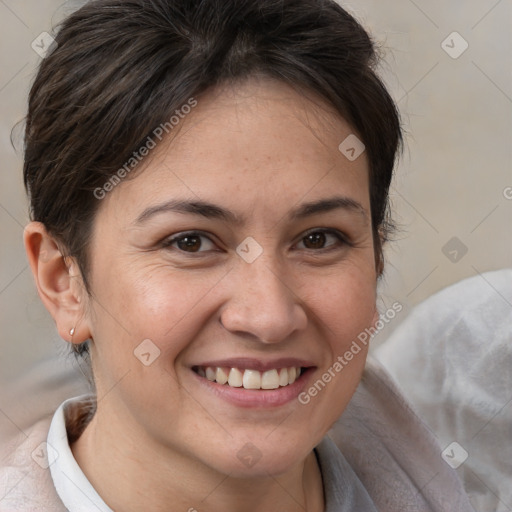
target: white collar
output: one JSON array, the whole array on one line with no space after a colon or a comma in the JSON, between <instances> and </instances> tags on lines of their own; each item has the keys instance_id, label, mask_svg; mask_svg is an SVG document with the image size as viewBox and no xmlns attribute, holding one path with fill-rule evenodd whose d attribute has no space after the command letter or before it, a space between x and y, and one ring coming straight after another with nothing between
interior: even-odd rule
<instances>
[{"instance_id":1,"label":"white collar","mask_svg":"<svg viewBox=\"0 0 512 512\"><path fill-rule=\"evenodd\" d=\"M65 413L66 404L82 399L88 395L65 400L56 411L52 419L47 438L47 444L48 458L51 476L57 493L69 512L91 512L92 510L102 512L114 512L105 503L93 487L77 463L70 448L67 435Z\"/></svg>"},{"instance_id":2,"label":"white collar","mask_svg":"<svg viewBox=\"0 0 512 512\"><path fill-rule=\"evenodd\" d=\"M66 408L72 404L79 405L82 400L91 398L89 394L65 400L56 411L51 422L47 438L47 447L49 467L54 486L59 497L69 512L113 512L98 494L81 469L76 461L69 445L66 424ZM326 512L351 512L362 510L376 512L376 508L363 485L334 443L329 437L325 436L315 450L321 470L326 504Z\"/></svg>"}]
</instances>

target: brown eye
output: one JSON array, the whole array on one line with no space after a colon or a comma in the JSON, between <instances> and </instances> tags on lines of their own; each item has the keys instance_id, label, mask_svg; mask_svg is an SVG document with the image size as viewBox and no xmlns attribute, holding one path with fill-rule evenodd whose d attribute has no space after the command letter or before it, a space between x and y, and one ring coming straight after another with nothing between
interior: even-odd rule
<instances>
[{"instance_id":1,"label":"brown eye","mask_svg":"<svg viewBox=\"0 0 512 512\"><path fill-rule=\"evenodd\" d=\"M308 233L302 238L298 245L303 244L303 248L310 250L319 250L333 248L336 246L342 246L347 244L342 235L335 231L325 230L316 230Z\"/></svg>"},{"instance_id":2,"label":"brown eye","mask_svg":"<svg viewBox=\"0 0 512 512\"><path fill-rule=\"evenodd\" d=\"M186 236L176 241L177 245L181 250L189 252L197 252L201 247L202 243L200 237L196 235Z\"/></svg>"},{"instance_id":3,"label":"brown eye","mask_svg":"<svg viewBox=\"0 0 512 512\"><path fill-rule=\"evenodd\" d=\"M307 235L304 239L304 245L309 249L318 249L323 248L326 241L325 233L320 232L316 232Z\"/></svg>"},{"instance_id":4,"label":"brown eye","mask_svg":"<svg viewBox=\"0 0 512 512\"><path fill-rule=\"evenodd\" d=\"M176 250L189 253L198 253L207 252L215 249L215 244L205 235L198 233L182 233L163 242L163 246L167 249Z\"/></svg>"}]
</instances>

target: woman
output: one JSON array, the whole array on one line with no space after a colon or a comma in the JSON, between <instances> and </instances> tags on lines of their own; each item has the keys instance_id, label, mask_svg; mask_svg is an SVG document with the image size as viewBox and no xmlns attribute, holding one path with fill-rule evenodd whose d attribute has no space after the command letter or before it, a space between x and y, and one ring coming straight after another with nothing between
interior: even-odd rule
<instances>
[{"instance_id":1,"label":"woman","mask_svg":"<svg viewBox=\"0 0 512 512\"><path fill-rule=\"evenodd\" d=\"M47 471L30 477L4 504L20 499L47 510L280 511L471 510L456 474L441 460L440 450L383 373L370 362L365 369L368 335L380 320L376 307L376 283L383 269L382 246L389 231L388 190L402 136L395 105L374 71L377 56L369 36L347 12L330 0L197 1L183 0L101 0L90 2L64 22L30 92L24 170L33 220L25 229L25 245L40 297L53 317L60 335L80 354L90 355L95 394L66 401L55 413L45 432Z\"/></svg>"}]
</instances>

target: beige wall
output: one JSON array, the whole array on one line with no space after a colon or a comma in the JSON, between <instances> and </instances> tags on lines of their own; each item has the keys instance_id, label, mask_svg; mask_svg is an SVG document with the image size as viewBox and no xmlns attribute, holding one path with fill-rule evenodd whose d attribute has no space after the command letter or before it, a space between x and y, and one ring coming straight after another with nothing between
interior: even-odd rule
<instances>
[{"instance_id":1,"label":"beige wall","mask_svg":"<svg viewBox=\"0 0 512 512\"><path fill-rule=\"evenodd\" d=\"M489 270L511 266L512 242L512 200L504 196L512 197L511 143L512 126L511 39L511 2L507 0L428 1L424 0L363 0L345 3L384 44L387 63L384 71L387 82L399 104L407 132L406 149L392 191L392 201L401 230L387 251L387 270L381 285L380 307L383 311L397 300L405 306L402 318L412 306L436 291L463 278ZM22 246L23 227L27 220L27 207L21 179L21 155L14 152L9 139L11 127L24 116L28 87L40 58L31 48L31 41L43 31L51 31L51 25L76 3L51 0L0 0L0 158L2 169L0 176L0 225L1 229L0 262L0 384L24 373L35 362L51 352L66 352L66 344L59 340L50 318L38 300ZM456 30L470 46L457 59L450 57L440 44ZM467 253L456 263L443 254L443 246L455 236L467 248ZM463 40L447 38L448 52L460 52ZM455 246L444 251L453 258Z\"/></svg>"}]
</instances>

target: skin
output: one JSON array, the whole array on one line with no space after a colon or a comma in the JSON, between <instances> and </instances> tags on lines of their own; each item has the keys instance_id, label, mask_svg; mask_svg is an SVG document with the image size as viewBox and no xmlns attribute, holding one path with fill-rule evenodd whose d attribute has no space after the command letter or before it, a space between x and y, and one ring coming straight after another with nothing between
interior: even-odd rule
<instances>
[{"instance_id":1,"label":"skin","mask_svg":"<svg viewBox=\"0 0 512 512\"><path fill-rule=\"evenodd\" d=\"M175 510L242 511L250 502L252 511L324 511L321 475L313 450L344 409L359 382L366 358L365 348L306 406L295 399L279 407L241 408L209 392L192 371L192 365L223 358L246 357L266 360L294 356L314 363L303 389L307 389L347 350L359 333L376 322L376 269L370 212L368 162L364 153L351 163L337 147L354 130L317 97L300 95L283 83L254 78L246 83L209 91L183 121L171 140L159 146L136 175L124 180L100 202L90 247L92 296L85 294L77 265L64 257L41 223L30 223L25 230L26 248L41 298L55 320L60 336L74 344L92 338L92 361L98 396L97 414L71 449L81 468L107 504L115 510L170 510ZM239 224L195 214L166 211L137 224L137 218L148 208L176 199L208 201L236 213L242 220ZM303 204L342 195L359 204L361 209L340 208L292 220L288 214ZM194 240L195 254L162 242L189 230L201 230L206 237ZM246 263L235 250L248 235L257 241L264 251L253 263ZM161 354L147 367L134 355L134 350L149 338ZM255 445L261 458L249 468L236 455L247 442ZM312 245L305 232L327 228L340 231L349 244L329 234Z\"/></svg>"}]
</instances>

